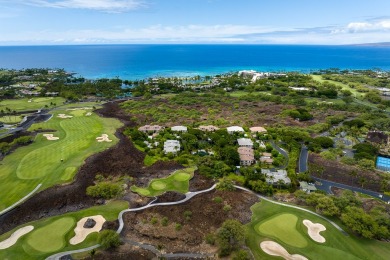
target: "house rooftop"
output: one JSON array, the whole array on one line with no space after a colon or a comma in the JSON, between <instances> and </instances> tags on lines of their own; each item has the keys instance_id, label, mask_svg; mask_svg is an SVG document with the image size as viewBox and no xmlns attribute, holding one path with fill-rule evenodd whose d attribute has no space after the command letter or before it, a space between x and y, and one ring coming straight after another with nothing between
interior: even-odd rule
<instances>
[{"instance_id":1,"label":"house rooftop","mask_svg":"<svg viewBox=\"0 0 390 260\"><path fill-rule=\"evenodd\" d=\"M252 148L253 144L253 143L251 139L247 138L240 138L238 139L237 140L237 141L240 147L241 146L251 146Z\"/></svg>"},{"instance_id":2,"label":"house rooftop","mask_svg":"<svg viewBox=\"0 0 390 260\"><path fill-rule=\"evenodd\" d=\"M185 132L187 131L187 127L185 126L175 126L171 127L171 129L172 131Z\"/></svg>"},{"instance_id":3,"label":"house rooftop","mask_svg":"<svg viewBox=\"0 0 390 260\"><path fill-rule=\"evenodd\" d=\"M244 132L244 129L242 127L238 126L229 126L231 127L227 127L227 131L230 133L235 132Z\"/></svg>"},{"instance_id":4,"label":"house rooftop","mask_svg":"<svg viewBox=\"0 0 390 260\"><path fill-rule=\"evenodd\" d=\"M250 130L252 133L265 133L268 131L263 127L258 126L256 127L251 127Z\"/></svg>"}]
</instances>

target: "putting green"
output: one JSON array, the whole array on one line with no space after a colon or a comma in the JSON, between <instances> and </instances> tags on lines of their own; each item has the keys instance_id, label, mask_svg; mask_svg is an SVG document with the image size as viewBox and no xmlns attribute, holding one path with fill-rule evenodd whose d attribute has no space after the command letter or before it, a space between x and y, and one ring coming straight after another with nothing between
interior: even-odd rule
<instances>
[{"instance_id":1,"label":"putting green","mask_svg":"<svg viewBox=\"0 0 390 260\"><path fill-rule=\"evenodd\" d=\"M174 175L174 179L178 181L185 181L190 179L191 178L191 174L189 174L184 172L180 172Z\"/></svg>"},{"instance_id":2,"label":"putting green","mask_svg":"<svg viewBox=\"0 0 390 260\"><path fill-rule=\"evenodd\" d=\"M257 231L261 234L269 236L278 239L287 244L295 247L302 248L306 247L308 244L307 240L301 235L296 228L298 219L297 215L289 214L281 214L258 224L255 229Z\"/></svg>"},{"instance_id":3,"label":"putting green","mask_svg":"<svg viewBox=\"0 0 390 260\"><path fill-rule=\"evenodd\" d=\"M151 183L152 188L156 190L161 190L165 189L167 185L162 181L155 181Z\"/></svg>"},{"instance_id":4,"label":"putting green","mask_svg":"<svg viewBox=\"0 0 390 260\"><path fill-rule=\"evenodd\" d=\"M46 253L53 252L59 250L65 246L66 242L64 236L71 230L75 223L75 219L71 217L67 217L54 221L54 222L35 231L28 236L27 241L28 245L34 249L38 251Z\"/></svg>"}]
</instances>

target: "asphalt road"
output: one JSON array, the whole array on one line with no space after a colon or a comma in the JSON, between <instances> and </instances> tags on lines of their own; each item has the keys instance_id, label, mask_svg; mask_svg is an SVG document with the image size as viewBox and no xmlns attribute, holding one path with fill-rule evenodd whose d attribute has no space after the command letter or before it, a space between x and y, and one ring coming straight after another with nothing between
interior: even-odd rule
<instances>
[{"instance_id":1,"label":"asphalt road","mask_svg":"<svg viewBox=\"0 0 390 260\"><path fill-rule=\"evenodd\" d=\"M328 193L328 194L332 194L331 187L335 187L349 190L371 196L377 198L386 202L390 204L390 196L380 193L356 187L354 187L347 185L333 182L314 177L311 177L316 181L316 185L317 189L322 190ZM317 182L322 184L317 186Z\"/></svg>"},{"instance_id":2,"label":"asphalt road","mask_svg":"<svg viewBox=\"0 0 390 260\"><path fill-rule=\"evenodd\" d=\"M308 169L307 165L308 157L308 150L306 146L304 145L302 145L302 146L299 159L299 173L306 172Z\"/></svg>"}]
</instances>

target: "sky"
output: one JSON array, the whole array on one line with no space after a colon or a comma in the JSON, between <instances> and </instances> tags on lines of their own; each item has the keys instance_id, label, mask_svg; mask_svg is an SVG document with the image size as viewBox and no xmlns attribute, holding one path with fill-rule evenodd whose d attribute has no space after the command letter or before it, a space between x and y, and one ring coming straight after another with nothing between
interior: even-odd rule
<instances>
[{"instance_id":1,"label":"sky","mask_svg":"<svg viewBox=\"0 0 390 260\"><path fill-rule=\"evenodd\" d=\"M0 45L53 45L84 44L130 44L135 43L158 44L172 43L185 44L315 44L331 45L390 42L390 0L0 0Z\"/></svg>"}]
</instances>

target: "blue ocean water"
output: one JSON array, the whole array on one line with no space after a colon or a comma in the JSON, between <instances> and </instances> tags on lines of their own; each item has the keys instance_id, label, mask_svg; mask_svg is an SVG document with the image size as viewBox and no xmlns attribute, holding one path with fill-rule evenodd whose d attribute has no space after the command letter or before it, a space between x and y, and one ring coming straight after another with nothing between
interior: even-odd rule
<instances>
[{"instance_id":1,"label":"blue ocean water","mask_svg":"<svg viewBox=\"0 0 390 260\"><path fill-rule=\"evenodd\" d=\"M70 72L75 72L87 78L119 77L123 79L140 79L158 76L178 76L209 75L245 69L253 69L263 71L293 71L308 72L312 70L331 68L352 69L375 69L390 70L390 46L315 46L293 45L83 45L81 46L14 46L0 47L0 68L18 69L27 68L62 68Z\"/></svg>"}]
</instances>

